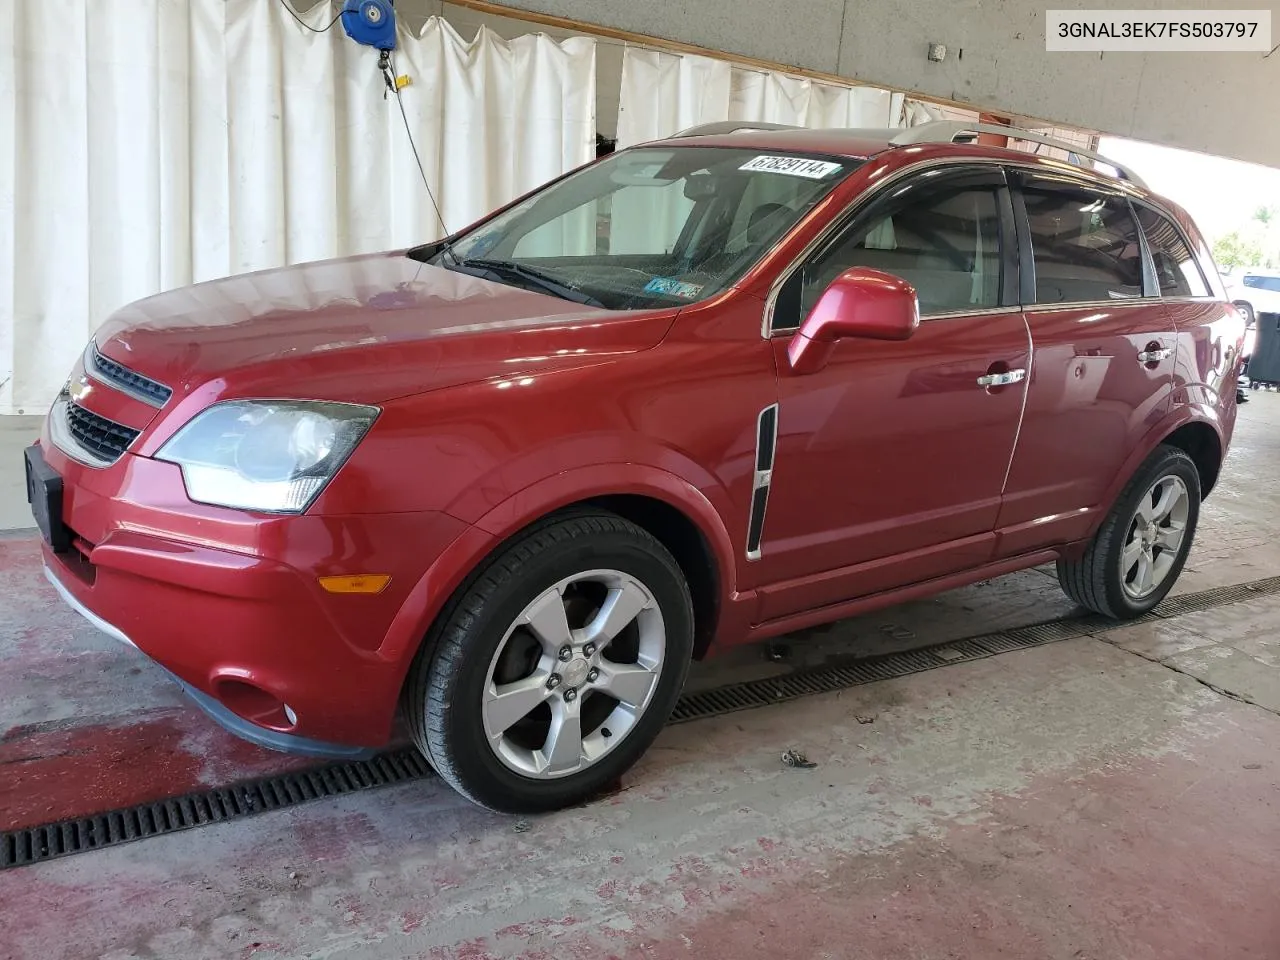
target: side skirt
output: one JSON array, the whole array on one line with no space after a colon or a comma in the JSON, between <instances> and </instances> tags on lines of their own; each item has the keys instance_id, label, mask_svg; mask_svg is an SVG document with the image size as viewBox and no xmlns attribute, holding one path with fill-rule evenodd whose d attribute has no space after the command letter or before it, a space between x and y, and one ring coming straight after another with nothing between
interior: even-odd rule
<instances>
[{"instance_id":1,"label":"side skirt","mask_svg":"<svg viewBox=\"0 0 1280 960\"><path fill-rule=\"evenodd\" d=\"M764 622L749 628L739 639L725 638L723 648L742 643L754 642L861 614L1037 566L1057 560L1062 551L1057 549L1039 551L1001 560L972 569L899 588L826 606Z\"/></svg>"}]
</instances>

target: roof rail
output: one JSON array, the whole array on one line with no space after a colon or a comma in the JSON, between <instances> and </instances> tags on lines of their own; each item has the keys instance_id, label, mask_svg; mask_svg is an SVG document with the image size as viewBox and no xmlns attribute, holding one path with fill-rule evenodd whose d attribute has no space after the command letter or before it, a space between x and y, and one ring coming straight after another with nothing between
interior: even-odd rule
<instances>
[{"instance_id":1,"label":"roof rail","mask_svg":"<svg viewBox=\"0 0 1280 960\"><path fill-rule=\"evenodd\" d=\"M990 134L1018 140L1039 143L1061 149L1078 156L1085 157L1115 168L1122 178L1142 188L1146 188L1146 184L1138 174L1127 166L1090 150L1062 140L1014 127L996 124L972 123L961 121L935 121L907 128L891 138L890 143L896 146L929 143L949 143L966 134Z\"/></svg>"},{"instance_id":2,"label":"roof rail","mask_svg":"<svg viewBox=\"0 0 1280 960\"><path fill-rule=\"evenodd\" d=\"M748 121L722 121L698 125L691 127L672 135L669 139L729 134L746 130L796 130L804 128L794 125Z\"/></svg>"}]
</instances>

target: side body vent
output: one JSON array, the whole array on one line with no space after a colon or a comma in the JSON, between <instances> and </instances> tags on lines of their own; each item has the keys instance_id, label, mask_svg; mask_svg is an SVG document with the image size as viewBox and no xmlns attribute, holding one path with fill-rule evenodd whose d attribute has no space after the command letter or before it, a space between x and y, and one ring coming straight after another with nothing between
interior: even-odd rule
<instances>
[{"instance_id":1,"label":"side body vent","mask_svg":"<svg viewBox=\"0 0 1280 960\"><path fill-rule=\"evenodd\" d=\"M762 536L776 450L778 419L778 404L775 403L763 409L758 416L755 463L746 548L746 556L749 561L760 558Z\"/></svg>"}]
</instances>

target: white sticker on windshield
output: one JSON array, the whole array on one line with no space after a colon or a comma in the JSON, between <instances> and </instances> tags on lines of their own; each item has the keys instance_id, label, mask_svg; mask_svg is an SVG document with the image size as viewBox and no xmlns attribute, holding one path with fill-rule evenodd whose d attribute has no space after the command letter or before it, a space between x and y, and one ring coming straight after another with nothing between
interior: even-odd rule
<instances>
[{"instance_id":1,"label":"white sticker on windshield","mask_svg":"<svg viewBox=\"0 0 1280 960\"><path fill-rule=\"evenodd\" d=\"M769 172L812 179L823 179L841 169L841 164L830 162L803 158L774 156L757 156L740 166L739 170L748 171Z\"/></svg>"}]
</instances>

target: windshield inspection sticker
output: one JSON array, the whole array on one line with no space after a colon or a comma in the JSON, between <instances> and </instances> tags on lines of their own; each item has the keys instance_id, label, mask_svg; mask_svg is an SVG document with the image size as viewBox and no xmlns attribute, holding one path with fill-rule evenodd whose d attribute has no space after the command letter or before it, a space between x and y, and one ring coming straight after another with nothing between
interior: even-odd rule
<instances>
[{"instance_id":1,"label":"windshield inspection sticker","mask_svg":"<svg viewBox=\"0 0 1280 960\"><path fill-rule=\"evenodd\" d=\"M702 286L688 283L668 278L655 277L643 288L645 292L663 294L684 299L693 299L702 291Z\"/></svg>"},{"instance_id":2,"label":"windshield inspection sticker","mask_svg":"<svg viewBox=\"0 0 1280 960\"><path fill-rule=\"evenodd\" d=\"M803 158L774 156L758 156L738 167L742 171L769 172L818 180L824 178L841 169L841 164Z\"/></svg>"}]
</instances>

